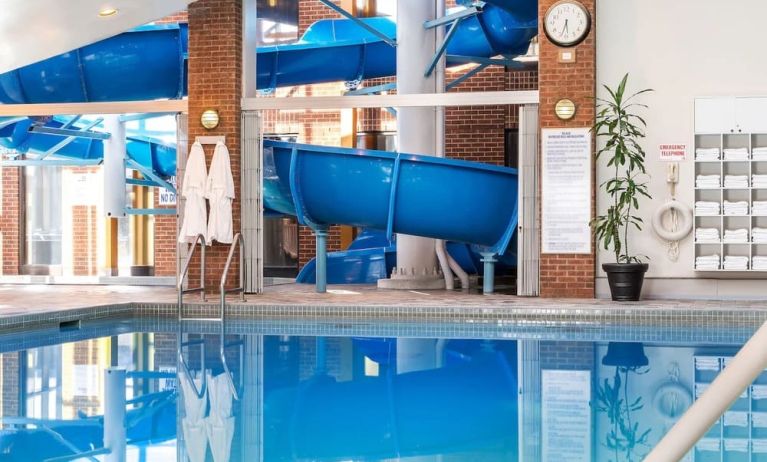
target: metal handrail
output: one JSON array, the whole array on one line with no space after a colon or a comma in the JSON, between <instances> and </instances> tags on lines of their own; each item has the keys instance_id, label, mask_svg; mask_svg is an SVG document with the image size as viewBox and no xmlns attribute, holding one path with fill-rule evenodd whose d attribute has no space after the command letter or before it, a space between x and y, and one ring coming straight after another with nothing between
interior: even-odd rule
<instances>
[{"instance_id":1,"label":"metal handrail","mask_svg":"<svg viewBox=\"0 0 767 462\"><path fill-rule=\"evenodd\" d=\"M205 344L204 339L195 340L184 342L181 339L182 333L180 324L179 323L178 344L178 358L181 365L181 371L198 398L202 398L205 394L207 387L207 378L205 360ZM201 381L200 388L197 387L187 363L183 356L183 347L188 346L197 345L197 344L201 345Z\"/></svg>"},{"instance_id":2,"label":"metal handrail","mask_svg":"<svg viewBox=\"0 0 767 462\"><path fill-rule=\"evenodd\" d=\"M229 386L235 400L239 400L239 394L237 388L234 383L231 372L228 365L225 353L226 344L225 343L225 319L226 297L227 293L232 293L239 292L241 301L245 301L245 272L244 249L244 239L241 233L237 233L234 237L233 242L230 248L219 286L220 292L220 319L221 323L220 340L220 357ZM226 282L233 257L238 246L239 248L239 286L235 288L226 289ZM241 349L243 344L240 344Z\"/></svg>"},{"instance_id":3,"label":"metal handrail","mask_svg":"<svg viewBox=\"0 0 767 462\"><path fill-rule=\"evenodd\" d=\"M201 296L201 301L205 302L205 265L206 261L205 257L206 249L206 242L205 238L202 234L198 234L192 244L191 251L190 251L179 275L179 278L177 283L178 301L178 318L180 322L183 318L182 314L183 306L183 295L186 293L191 293L200 292ZM187 275L192 259L197 248L197 243L201 242L201 250L200 287L183 289L184 280Z\"/></svg>"},{"instance_id":4,"label":"metal handrail","mask_svg":"<svg viewBox=\"0 0 767 462\"><path fill-rule=\"evenodd\" d=\"M231 293L240 292L241 301L245 301L245 282L244 239L241 233L237 233L234 237L233 242L231 245L221 279L219 288L220 292L220 320L223 322L225 318L226 294ZM226 289L226 282L228 274L235 251L239 246L239 264L239 286L235 288Z\"/></svg>"}]
</instances>

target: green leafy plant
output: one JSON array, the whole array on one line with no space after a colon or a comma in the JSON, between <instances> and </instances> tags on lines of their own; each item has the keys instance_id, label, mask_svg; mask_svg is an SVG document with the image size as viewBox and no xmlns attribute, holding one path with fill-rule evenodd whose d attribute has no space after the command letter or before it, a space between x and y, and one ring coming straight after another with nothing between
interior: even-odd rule
<instances>
[{"instance_id":1,"label":"green leafy plant","mask_svg":"<svg viewBox=\"0 0 767 462\"><path fill-rule=\"evenodd\" d=\"M596 238L605 250L612 250L615 255L616 263L637 263L641 261L639 257L629 252L629 229L632 225L638 230L642 230L643 220L635 214L639 207L639 200L642 196L651 198L647 189L645 161L645 152L640 143L645 136L646 121L634 112L638 109L648 107L634 100L639 95L653 91L652 89L641 90L628 96L625 93L628 77L627 73L615 89L603 85L610 98L597 98L597 115L592 131L598 137L605 139L605 146L597 151L596 159L607 159L606 166L614 168L614 175L599 186L610 195L611 203L605 214L597 216L591 223Z\"/></svg>"},{"instance_id":2,"label":"green leafy plant","mask_svg":"<svg viewBox=\"0 0 767 462\"><path fill-rule=\"evenodd\" d=\"M640 460L645 456L643 449L649 448L648 439L652 429L640 430L639 423L632 420L632 413L641 410L644 405L641 395L630 402L628 395L628 388L629 372L637 372L636 368L616 367L615 375L611 384L609 378L597 387L597 410L606 413L610 423L610 428L605 437L603 444L612 451L615 458L613 462L631 462Z\"/></svg>"}]
</instances>

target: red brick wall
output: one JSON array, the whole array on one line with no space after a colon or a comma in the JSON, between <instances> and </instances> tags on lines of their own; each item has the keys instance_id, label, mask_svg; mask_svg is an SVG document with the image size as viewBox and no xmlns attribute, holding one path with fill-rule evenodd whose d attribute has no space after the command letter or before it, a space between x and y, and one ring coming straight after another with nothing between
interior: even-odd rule
<instances>
[{"instance_id":1,"label":"red brick wall","mask_svg":"<svg viewBox=\"0 0 767 462\"><path fill-rule=\"evenodd\" d=\"M98 274L98 226L97 222L98 218L97 210L96 206L84 205L76 205L72 207L72 224L73 228L72 241L72 250L73 274L76 276L92 276Z\"/></svg>"},{"instance_id":2,"label":"red brick wall","mask_svg":"<svg viewBox=\"0 0 767 462\"><path fill-rule=\"evenodd\" d=\"M540 128L565 127L589 127L593 125L595 115L593 97L595 97L595 27L592 23L592 29L585 41L575 47L577 62L568 64L558 63L558 48L548 41L544 33L539 33L540 45L539 79L540 91ZM587 255L571 255L541 254L541 262L541 297L561 297L594 298L595 263L595 254L592 247L592 253ZM559 120L554 113L554 104L560 99L565 97L573 100L577 108L576 117L566 122ZM539 4L539 17L543 18L547 10L556 1L552 0L541 0ZM582 4L591 11L592 21L595 17L595 0L581 0ZM594 193L592 189L592 215L594 210ZM596 177L592 169L592 178ZM543 27L541 22L539 32Z\"/></svg>"},{"instance_id":3,"label":"red brick wall","mask_svg":"<svg viewBox=\"0 0 767 462\"><path fill-rule=\"evenodd\" d=\"M0 205L0 235L2 250L2 262L1 275L19 275L20 257L22 211L21 206L22 172L20 168L12 167L0 168L2 179L2 201Z\"/></svg>"},{"instance_id":4,"label":"red brick wall","mask_svg":"<svg viewBox=\"0 0 767 462\"><path fill-rule=\"evenodd\" d=\"M240 114L242 59L242 2L238 0L199 0L189 5L188 13L190 35L189 44L189 76L188 80L189 118L188 136L191 141L197 136L214 135L226 135L235 189L238 193L232 206L234 233L240 230ZM207 257L206 287L216 291L226 261L229 245L216 243L208 250ZM199 122L201 114L207 108L216 108L220 117L220 125L212 130L205 130ZM230 271L230 284L236 284L238 275L237 258ZM207 165L212 161L213 146L205 146ZM195 275L191 272L190 279L195 280Z\"/></svg>"}]
</instances>

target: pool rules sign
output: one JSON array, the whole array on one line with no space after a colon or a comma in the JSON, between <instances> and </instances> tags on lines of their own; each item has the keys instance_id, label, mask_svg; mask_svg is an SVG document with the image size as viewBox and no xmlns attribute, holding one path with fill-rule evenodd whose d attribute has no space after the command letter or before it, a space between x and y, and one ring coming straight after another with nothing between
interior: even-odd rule
<instances>
[{"instance_id":1,"label":"pool rules sign","mask_svg":"<svg viewBox=\"0 0 767 462\"><path fill-rule=\"evenodd\" d=\"M542 149L541 182L542 204L542 253L561 254L591 254L591 232L589 224L591 219L592 148L590 128L575 128L573 129L542 129Z\"/></svg>"}]
</instances>

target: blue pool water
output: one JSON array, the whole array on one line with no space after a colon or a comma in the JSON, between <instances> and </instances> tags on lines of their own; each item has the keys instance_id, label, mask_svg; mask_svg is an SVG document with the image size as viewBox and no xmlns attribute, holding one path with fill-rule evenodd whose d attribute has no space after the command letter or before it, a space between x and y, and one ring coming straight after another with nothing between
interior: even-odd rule
<instances>
[{"instance_id":1,"label":"blue pool water","mask_svg":"<svg viewBox=\"0 0 767 462\"><path fill-rule=\"evenodd\" d=\"M560 462L639 461L728 362L753 330L752 326L726 330L619 326L469 326L429 324L374 325L358 323L238 323L228 326L223 338L218 324L194 323L182 326L168 321L104 321L73 330L49 330L0 337L0 366L1 402L0 461L97 460L222 462L235 461L555 461ZM767 373L763 374L687 457L688 461L767 461ZM124 410L125 435L112 425ZM105 439L113 454L104 454Z\"/></svg>"}]
</instances>

